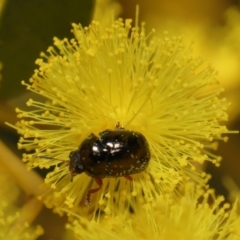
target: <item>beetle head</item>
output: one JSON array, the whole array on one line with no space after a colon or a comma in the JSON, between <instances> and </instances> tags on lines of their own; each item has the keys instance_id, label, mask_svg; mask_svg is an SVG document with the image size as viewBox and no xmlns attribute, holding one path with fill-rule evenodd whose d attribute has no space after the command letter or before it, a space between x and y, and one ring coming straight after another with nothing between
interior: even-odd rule
<instances>
[{"instance_id":1,"label":"beetle head","mask_svg":"<svg viewBox=\"0 0 240 240\"><path fill-rule=\"evenodd\" d=\"M78 174L82 174L80 173L84 172L83 166L81 161L80 152L77 150L73 151L71 151L69 157L69 168L71 175L71 181L72 181L74 176Z\"/></svg>"}]
</instances>

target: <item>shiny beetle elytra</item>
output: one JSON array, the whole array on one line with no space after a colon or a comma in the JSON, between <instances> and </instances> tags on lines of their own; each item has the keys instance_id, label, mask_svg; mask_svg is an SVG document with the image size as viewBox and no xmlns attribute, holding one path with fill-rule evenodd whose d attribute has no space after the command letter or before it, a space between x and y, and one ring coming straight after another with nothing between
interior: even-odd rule
<instances>
[{"instance_id":1,"label":"shiny beetle elytra","mask_svg":"<svg viewBox=\"0 0 240 240\"><path fill-rule=\"evenodd\" d=\"M78 149L70 152L69 159L69 168L71 175L71 182L74 176L78 174L85 173L94 178L98 186L97 188L88 190L86 198L86 204L89 205L91 194L100 190L102 186L102 178L109 177L124 177L131 181L133 179L130 175L142 172L147 168L150 158L150 152L148 143L145 137L141 133L123 129L118 122L114 130L107 130L100 132L98 137L92 133L81 143Z\"/></svg>"}]
</instances>

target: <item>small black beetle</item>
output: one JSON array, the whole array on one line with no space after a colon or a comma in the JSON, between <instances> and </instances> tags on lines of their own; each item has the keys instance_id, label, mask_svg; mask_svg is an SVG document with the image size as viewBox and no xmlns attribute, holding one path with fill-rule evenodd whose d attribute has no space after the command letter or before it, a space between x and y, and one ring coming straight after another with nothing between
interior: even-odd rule
<instances>
[{"instance_id":1,"label":"small black beetle","mask_svg":"<svg viewBox=\"0 0 240 240\"><path fill-rule=\"evenodd\" d=\"M115 128L115 130L106 130L99 133L99 137L91 133L80 145L78 149L71 152L69 156L69 169L72 177L78 174L85 173L94 178L99 187L95 189L88 190L86 200L86 204L90 204L90 198L91 194L100 190L102 185L102 178L109 177L119 177L123 176L129 180L133 180L130 175L144 171L147 167L150 159L150 152L148 143L145 137L140 133L133 131L126 130L118 123Z\"/></svg>"},{"instance_id":2,"label":"small black beetle","mask_svg":"<svg viewBox=\"0 0 240 240\"><path fill-rule=\"evenodd\" d=\"M133 131L126 130L117 123L115 129L116 130L107 130L100 132L98 137L92 133L81 143L78 149L70 152L69 159L69 168L71 175L71 182L75 175L83 173L83 172L92 177L93 177L98 185L98 188L88 190L86 198L86 204L89 205L91 194L100 190L102 186L102 178L109 177L124 177L131 181L133 179L130 175L142 172L147 168L150 158L150 152L148 143L145 137L140 133ZM40 158L54 159L66 162L66 160L62 160L45 156L37 156Z\"/></svg>"}]
</instances>

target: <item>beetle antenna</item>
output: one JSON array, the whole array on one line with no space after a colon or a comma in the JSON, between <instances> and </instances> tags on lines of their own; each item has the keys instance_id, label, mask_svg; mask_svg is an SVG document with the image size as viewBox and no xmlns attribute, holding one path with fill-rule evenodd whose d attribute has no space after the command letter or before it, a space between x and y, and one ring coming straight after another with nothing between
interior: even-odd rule
<instances>
[{"instance_id":1,"label":"beetle antenna","mask_svg":"<svg viewBox=\"0 0 240 240\"><path fill-rule=\"evenodd\" d=\"M34 156L37 158L43 158L47 159L56 160L63 162L69 162L69 160L60 159L52 157L46 156Z\"/></svg>"}]
</instances>

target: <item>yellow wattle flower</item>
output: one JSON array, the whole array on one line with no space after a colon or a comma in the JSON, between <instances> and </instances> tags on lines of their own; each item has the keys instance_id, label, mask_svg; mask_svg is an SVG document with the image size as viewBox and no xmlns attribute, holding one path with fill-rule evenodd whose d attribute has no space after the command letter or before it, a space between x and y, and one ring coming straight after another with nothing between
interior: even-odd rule
<instances>
[{"instance_id":1,"label":"yellow wattle flower","mask_svg":"<svg viewBox=\"0 0 240 240\"><path fill-rule=\"evenodd\" d=\"M240 217L237 213L237 201L231 208L229 203L224 203L224 197L216 197L214 191L210 189L205 192L186 183L184 194L177 195L172 193L157 197L154 203L149 203L139 206L131 213L124 215L120 212L115 217L103 216L101 220L94 221L89 221L79 216L75 216L75 220L66 227L73 232L76 239L88 240L95 239L112 239L117 240L124 239L128 240L132 239L141 240L149 239L160 240L176 239L183 240L189 240L193 239L204 240L210 240L214 239L221 240L225 239L232 240L236 240L240 238L240 231L239 227L240 221Z\"/></svg>"},{"instance_id":2,"label":"yellow wattle flower","mask_svg":"<svg viewBox=\"0 0 240 240\"><path fill-rule=\"evenodd\" d=\"M139 203L152 202L156 196L176 190L176 186L181 185L190 179L202 184L206 182L206 174L196 169L196 164L210 161L218 166L221 159L210 152L216 145L213 140L224 140L223 133L230 133L222 123L227 120L226 110L229 105L226 100L218 97L223 90L219 87L216 78L216 72L210 67L204 67L202 58L193 58L190 54L190 47L185 47L181 37L159 39L152 37L154 30L146 36L143 24L140 28L131 26L131 20L124 21L120 19L101 32L99 22L94 22L88 27L83 28L79 25L73 24L73 31L75 38L70 40L53 38L55 47L50 47L47 54L41 53L42 58L35 61L39 66L30 80L30 84L23 82L29 90L47 98L45 103L30 99L27 104L31 107L29 111L17 110L19 121L15 127L22 136L19 142L19 149L35 150L35 154L24 154L24 159L30 168L55 166L54 170L47 175L45 182L51 186L44 197L46 204L50 207L54 207L61 211L59 207L65 206L81 212L85 212L84 205L87 189L95 188L96 184L92 178L84 174L76 176L71 183L68 163L62 163L57 160L37 158L37 156L46 156L67 160L70 152L77 149L82 141L92 133L97 135L106 129L113 129L118 121L126 129L142 133L150 143L151 159L148 169L141 173L133 175L133 182L123 178L103 178L103 185L100 191L92 195L92 208L85 208L95 214L100 209L111 215L118 211L128 211L129 207ZM207 86L216 85L214 89Z\"/></svg>"},{"instance_id":3,"label":"yellow wattle flower","mask_svg":"<svg viewBox=\"0 0 240 240\"><path fill-rule=\"evenodd\" d=\"M13 181L12 177L6 174L7 170L0 165L0 182L1 186L0 191L0 239L23 240L33 240L38 238L44 232L41 226L32 227L29 224L21 214L23 214L23 209L16 207L17 203L17 199L19 196L20 189L17 186ZM35 206L36 208L36 203Z\"/></svg>"}]
</instances>

